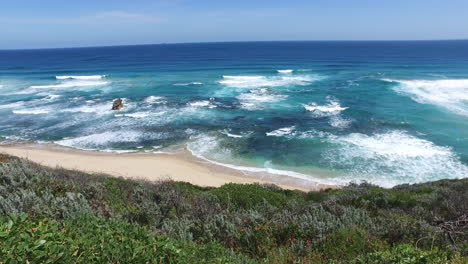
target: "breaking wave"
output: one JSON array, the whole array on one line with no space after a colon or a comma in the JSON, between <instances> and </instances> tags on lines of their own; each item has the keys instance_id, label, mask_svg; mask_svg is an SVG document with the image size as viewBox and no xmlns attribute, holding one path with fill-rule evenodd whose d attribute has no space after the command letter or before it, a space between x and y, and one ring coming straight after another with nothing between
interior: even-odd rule
<instances>
[{"instance_id":1,"label":"breaking wave","mask_svg":"<svg viewBox=\"0 0 468 264\"><path fill-rule=\"evenodd\" d=\"M335 168L346 168L350 173L348 181L357 180L365 180L372 183L389 187L403 183L415 183L446 178L460 178L468 176L468 167L459 161L458 157L452 152L451 148L442 146L438 146L431 142L411 135L403 131L392 131L392 132L370 135L355 133L344 136L334 136L326 135L326 140L338 145L339 147L333 150L328 151L324 156Z\"/></svg>"},{"instance_id":2,"label":"breaking wave","mask_svg":"<svg viewBox=\"0 0 468 264\"><path fill-rule=\"evenodd\" d=\"M190 82L188 83L177 83L173 85L178 86L183 86L198 85L203 85L203 83L201 82Z\"/></svg>"},{"instance_id":3,"label":"breaking wave","mask_svg":"<svg viewBox=\"0 0 468 264\"><path fill-rule=\"evenodd\" d=\"M309 76L276 76L272 77L260 76L223 76L223 80L219 81L219 83L229 87L240 88L249 88L272 87L284 86L295 85L307 85L314 81L320 79L315 77Z\"/></svg>"},{"instance_id":4,"label":"breaking wave","mask_svg":"<svg viewBox=\"0 0 468 264\"><path fill-rule=\"evenodd\" d=\"M59 89L64 88L81 87L100 86L108 84L108 82L104 81L67 81L59 84L41 85L36 85L30 86L30 88L35 89Z\"/></svg>"},{"instance_id":5,"label":"breaking wave","mask_svg":"<svg viewBox=\"0 0 468 264\"><path fill-rule=\"evenodd\" d=\"M161 133L147 132L143 132L132 130L127 131L110 131L72 138L68 138L53 142L59 145L81 149L96 150L108 149L114 145L118 145L124 143L137 143L143 140L151 140L160 139L165 137L165 135Z\"/></svg>"},{"instance_id":6,"label":"breaking wave","mask_svg":"<svg viewBox=\"0 0 468 264\"><path fill-rule=\"evenodd\" d=\"M392 82L399 84L393 88L397 92L408 96L418 103L435 105L461 115L468 116L468 79L457 79L435 80L403 80L383 79L383 81Z\"/></svg>"},{"instance_id":7,"label":"breaking wave","mask_svg":"<svg viewBox=\"0 0 468 264\"><path fill-rule=\"evenodd\" d=\"M290 126L292 127L288 127L282 128L269 132L266 133L267 136L277 136L275 137L285 136L294 135L295 133L295 126Z\"/></svg>"},{"instance_id":8,"label":"breaking wave","mask_svg":"<svg viewBox=\"0 0 468 264\"><path fill-rule=\"evenodd\" d=\"M55 78L59 80L73 79L80 80L97 80L101 79L105 77L105 75L92 75L88 76L56 76Z\"/></svg>"},{"instance_id":9,"label":"breaking wave","mask_svg":"<svg viewBox=\"0 0 468 264\"><path fill-rule=\"evenodd\" d=\"M275 102L282 100L289 96L285 95L273 94L269 89L265 88L251 90L247 93L240 94L237 98L240 102L242 108L249 110L254 110L263 108L264 103L268 103Z\"/></svg>"},{"instance_id":10,"label":"breaking wave","mask_svg":"<svg viewBox=\"0 0 468 264\"><path fill-rule=\"evenodd\" d=\"M328 99L329 103L325 105L319 105L315 103L311 103L307 105L303 105L306 110L310 111L315 114L315 115L320 117L336 115L345 110L349 108L347 107L342 107L338 101L333 99Z\"/></svg>"}]
</instances>

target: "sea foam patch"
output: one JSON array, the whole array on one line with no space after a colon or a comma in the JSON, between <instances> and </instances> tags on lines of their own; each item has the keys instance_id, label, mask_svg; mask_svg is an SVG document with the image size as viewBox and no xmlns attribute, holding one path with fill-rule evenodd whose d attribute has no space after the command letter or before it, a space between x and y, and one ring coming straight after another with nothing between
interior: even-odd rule
<instances>
[{"instance_id":1,"label":"sea foam patch","mask_svg":"<svg viewBox=\"0 0 468 264\"><path fill-rule=\"evenodd\" d=\"M82 136L55 141L55 143L64 146L83 149L108 149L123 143L137 143L143 140L154 140L163 138L166 136L162 133L150 132L144 132L133 130L122 131L109 131Z\"/></svg>"},{"instance_id":2,"label":"sea foam patch","mask_svg":"<svg viewBox=\"0 0 468 264\"><path fill-rule=\"evenodd\" d=\"M50 112L50 110L48 109L22 109L20 110L15 110L11 111L15 114L28 115L33 115L46 114Z\"/></svg>"},{"instance_id":3,"label":"sea foam patch","mask_svg":"<svg viewBox=\"0 0 468 264\"><path fill-rule=\"evenodd\" d=\"M229 163L233 161L232 152L230 149L225 148L219 138L210 135L202 134L191 138L191 140L187 145L187 149L195 156L214 164L236 170L247 172L259 173L260 174L264 173L287 176L308 181L312 183L337 184L336 182L330 181L324 179L316 178L310 175L303 174L298 172L291 171L272 168L271 162L266 162L264 167L257 167L237 165Z\"/></svg>"},{"instance_id":4,"label":"sea foam patch","mask_svg":"<svg viewBox=\"0 0 468 264\"><path fill-rule=\"evenodd\" d=\"M315 115L319 117L329 116L336 115L345 110L349 108L347 107L342 107L337 99L328 98L328 104L323 105L319 105L315 103L314 102L307 105L303 105L305 109L311 112Z\"/></svg>"},{"instance_id":5,"label":"sea foam patch","mask_svg":"<svg viewBox=\"0 0 468 264\"><path fill-rule=\"evenodd\" d=\"M292 127L288 127L280 128L276 130L269 132L266 133L266 136L273 136L277 137L286 136L293 136L295 133L295 126L290 126Z\"/></svg>"},{"instance_id":6,"label":"sea foam patch","mask_svg":"<svg viewBox=\"0 0 468 264\"><path fill-rule=\"evenodd\" d=\"M383 81L392 82L398 84L393 88L397 92L408 96L418 103L435 105L461 115L468 116L468 79L453 79L431 80L404 80L382 79Z\"/></svg>"},{"instance_id":7,"label":"sea foam patch","mask_svg":"<svg viewBox=\"0 0 468 264\"><path fill-rule=\"evenodd\" d=\"M328 137L326 134L326 140L332 143L337 144L338 148L331 149L324 154L324 158L332 165L337 168L343 168L351 173L349 178L344 177L343 180L354 181L365 180L372 183L390 187L402 183L415 183L430 180L436 180L446 178L460 178L468 176L468 167L459 161L458 157L452 152L451 148L437 145L427 140L413 136L403 131L392 131L392 132L370 135L355 133L344 136L338 136Z\"/></svg>"},{"instance_id":8,"label":"sea foam patch","mask_svg":"<svg viewBox=\"0 0 468 264\"><path fill-rule=\"evenodd\" d=\"M284 86L295 85L307 85L314 81L320 79L313 76L306 75L308 76L273 76L269 77L265 76L223 76L223 80L219 81L219 83L229 87L238 88L249 88L272 87Z\"/></svg>"},{"instance_id":9,"label":"sea foam patch","mask_svg":"<svg viewBox=\"0 0 468 264\"><path fill-rule=\"evenodd\" d=\"M166 102L165 97L159 96L149 96L144 99L145 104L146 103L151 104L163 104L167 103L167 100Z\"/></svg>"},{"instance_id":10,"label":"sea foam patch","mask_svg":"<svg viewBox=\"0 0 468 264\"><path fill-rule=\"evenodd\" d=\"M101 79L105 77L105 75L91 75L87 76L56 76L55 78L59 80L75 79L78 80L97 80Z\"/></svg>"},{"instance_id":11,"label":"sea foam patch","mask_svg":"<svg viewBox=\"0 0 468 264\"><path fill-rule=\"evenodd\" d=\"M178 86L184 86L199 85L203 85L203 83L201 82L190 82L188 83L176 83L173 85Z\"/></svg>"},{"instance_id":12,"label":"sea foam patch","mask_svg":"<svg viewBox=\"0 0 468 264\"><path fill-rule=\"evenodd\" d=\"M61 83L55 84L40 85L36 85L30 86L30 88L35 89L60 89L64 88L81 87L102 86L108 84L108 82L106 81L88 81L90 80L83 81L77 80L74 80L70 81L66 81Z\"/></svg>"},{"instance_id":13,"label":"sea foam patch","mask_svg":"<svg viewBox=\"0 0 468 264\"><path fill-rule=\"evenodd\" d=\"M200 101L195 101L187 103L187 105L192 107L199 108L204 108L202 107L210 108L214 108L218 107L212 102L215 100L198 100Z\"/></svg>"},{"instance_id":14,"label":"sea foam patch","mask_svg":"<svg viewBox=\"0 0 468 264\"><path fill-rule=\"evenodd\" d=\"M256 89L251 90L247 93L243 93L236 97L240 103L242 108L249 110L255 110L260 109L264 107L265 103L270 103L279 101L287 98L287 95L275 94L267 88L262 88Z\"/></svg>"}]
</instances>

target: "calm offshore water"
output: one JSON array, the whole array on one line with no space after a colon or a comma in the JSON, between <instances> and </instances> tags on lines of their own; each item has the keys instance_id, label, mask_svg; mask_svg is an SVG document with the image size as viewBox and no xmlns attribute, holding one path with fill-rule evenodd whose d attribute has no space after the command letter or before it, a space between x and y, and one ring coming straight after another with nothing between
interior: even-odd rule
<instances>
[{"instance_id":1,"label":"calm offshore water","mask_svg":"<svg viewBox=\"0 0 468 264\"><path fill-rule=\"evenodd\" d=\"M175 151L186 147L196 156L229 166L256 171L266 171L328 183L340 183L364 180L385 186L448 178L468 177L468 41L426 41L422 42L274 42L183 44L90 48L0 51L0 142L28 141L51 142L74 148L121 152L141 152ZM111 111L112 99L125 98L126 107L121 111Z\"/></svg>"}]
</instances>

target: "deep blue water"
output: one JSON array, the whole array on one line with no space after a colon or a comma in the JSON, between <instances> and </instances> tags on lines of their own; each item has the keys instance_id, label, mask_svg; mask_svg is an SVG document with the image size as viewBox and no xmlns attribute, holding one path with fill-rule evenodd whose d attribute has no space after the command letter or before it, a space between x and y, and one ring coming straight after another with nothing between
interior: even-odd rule
<instances>
[{"instance_id":1,"label":"deep blue water","mask_svg":"<svg viewBox=\"0 0 468 264\"><path fill-rule=\"evenodd\" d=\"M3 142L26 141L52 142L74 148L122 152L132 151L143 152L174 151L187 148L196 156L227 165L252 170L263 170L328 183L339 183L364 180L386 186L446 178L468 177L468 41L406 41L402 42L270 42L179 44L64 49L0 51L0 138ZM126 106L121 112L110 110L114 98L124 98Z\"/></svg>"}]
</instances>

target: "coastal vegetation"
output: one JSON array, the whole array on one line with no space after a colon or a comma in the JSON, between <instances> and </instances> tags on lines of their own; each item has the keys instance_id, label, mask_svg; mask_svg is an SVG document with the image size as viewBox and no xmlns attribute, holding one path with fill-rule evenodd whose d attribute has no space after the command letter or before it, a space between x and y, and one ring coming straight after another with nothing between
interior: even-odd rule
<instances>
[{"instance_id":1,"label":"coastal vegetation","mask_svg":"<svg viewBox=\"0 0 468 264\"><path fill-rule=\"evenodd\" d=\"M343 188L308 192L285 190L272 185L228 184L218 188L199 187L188 183L171 181L149 182L132 180L57 168L47 168L26 160L2 155L0 161L0 263L419 263L468 263L468 179L446 180L410 185L401 185L388 189L364 183L350 185Z\"/></svg>"}]
</instances>

